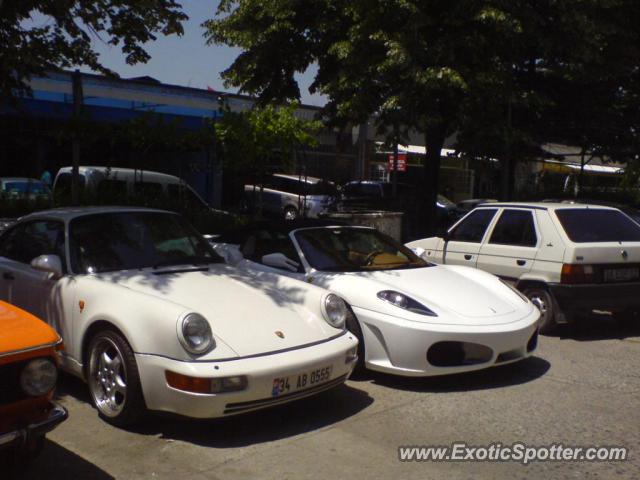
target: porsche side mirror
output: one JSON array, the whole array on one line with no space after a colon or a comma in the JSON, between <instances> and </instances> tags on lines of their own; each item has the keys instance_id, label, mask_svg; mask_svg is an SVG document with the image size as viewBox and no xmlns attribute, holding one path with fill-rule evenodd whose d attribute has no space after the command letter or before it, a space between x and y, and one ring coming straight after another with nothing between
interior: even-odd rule
<instances>
[{"instance_id":1,"label":"porsche side mirror","mask_svg":"<svg viewBox=\"0 0 640 480\"><path fill-rule=\"evenodd\" d=\"M58 255L40 255L32 260L30 264L33 269L51 274L52 278L59 278L63 276L63 269L61 260Z\"/></svg>"},{"instance_id":2,"label":"porsche side mirror","mask_svg":"<svg viewBox=\"0 0 640 480\"><path fill-rule=\"evenodd\" d=\"M281 253L271 253L263 256L261 260L263 264L269 266L277 268L286 269L294 272L298 270L299 263L292 260L287 257Z\"/></svg>"}]
</instances>

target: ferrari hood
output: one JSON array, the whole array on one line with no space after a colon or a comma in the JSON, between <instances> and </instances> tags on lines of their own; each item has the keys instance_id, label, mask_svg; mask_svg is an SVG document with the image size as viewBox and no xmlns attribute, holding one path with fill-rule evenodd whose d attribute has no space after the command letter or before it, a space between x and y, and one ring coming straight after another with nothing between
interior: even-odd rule
<instances>
[{"instance_id":1,"label":"ferrari hood","mask_svg":"<svg viewBox=\"0 0 640 480\"><path fill-rule=\"evenodd\" d=\"M292 348L325 340L341 332L330 326L321 318L319 289L311 288L303 282L276 275L244 272L225 265L211 265L209 269L171 270L154 271L148 270L120 275L117 281L119 285L140 293L170 301L183 307L185 312L197 312L207 319L218 342L222 341L240 356L245 356ZM316 296L318 308L314 311L304 305L316 305Z\"/></svg>"},{"instance_id":2,"label":"ferrari hood","mask_svg":"<svg viewBox=\"0 0 640 480\"><path fill-rule=\"evenodd\" d=\"M485 325L509 323L521 318L530 313L532 306L527 304L496 277L481 271L462 267L435 266L426 268L349 273L333 277L325 286L344 296L352 305L398 316L404 316L403 310L377 298L377 293L383 290L393 290L409 296L435 312L437 317L409 314L416 319L430 323L447 323L465 325Z\"/></svg>"}]
</instances>

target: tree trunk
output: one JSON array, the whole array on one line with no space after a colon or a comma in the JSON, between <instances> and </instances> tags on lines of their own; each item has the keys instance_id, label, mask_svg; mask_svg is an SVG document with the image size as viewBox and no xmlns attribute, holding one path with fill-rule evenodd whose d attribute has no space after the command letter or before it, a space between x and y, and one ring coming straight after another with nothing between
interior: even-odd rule
<instances>
[{"instance_id":1,"label":"tree trunk","mask_svg":"<svg viewBox=\"0 0 640 480\"><path fill-rule=\"evenodd\" d=\"M80 202L80 194L79 189L80 185L79 178L80 149L79 126L83 100L82 79L79 70L76 70L72 77L73 109L73 123L72 146L72 166L71 189L71 202L73 206L78 206Z\"/></svg>"},{"instance_id":2,"label":"tree trunk","mask_svg":"<svg viewBox=\"0 0 640 480\"><path fill-rule=\"evenodd\" d=\"M586 147L582 145L580 153L580 170L578 178L576 184L576 188L574 188L574 198L578 198L581 194L583 183L585 166L586 162L585 161Z\"/></svg>"},{"instance_id":3,"label":"tree trunk","mask_svg":"<svg viewBox=\"0 0 640 480\"><path fill-rule=\"evenodd\" d=\"M426 156L423 168L423 179L421 193L422 214L420 217L421 223L420 227L424 228L424 236L432 236L436 235L438 227L437 216L437 199L439 183L439 176L441 160L441 151L444 145L446 128L442 125L428 129L425 133Z\"/></svg>"},{"instance_id":4,"label":"tree trunk","mask_svg":"<svg viewBox=\"0 0 640 480\"><path fill-rule=\"evenodd\" d=\"M500 172L500 182L501 186L500 191L500 201L508 201L511 199L510 184L510 180L511 176L510 172L511 168L511 163L509 158L502 158L500 161L501 165Z\"/></svg>"}]
</instances>

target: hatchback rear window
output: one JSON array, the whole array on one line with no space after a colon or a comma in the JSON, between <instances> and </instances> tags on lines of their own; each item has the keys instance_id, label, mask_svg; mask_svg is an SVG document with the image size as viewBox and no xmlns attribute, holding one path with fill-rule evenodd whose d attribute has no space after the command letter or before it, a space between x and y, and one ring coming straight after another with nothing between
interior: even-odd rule
<instances>
[{"instance_id":1,"label":"hatchback rear window","mask_svg":"<svg viewBox=\"0 0 640 480\"><path fill-rule=\"evenodd\" d=\"M555 212L568 237L574 242L579 243L599 242L640 241L640 226L621 212L615 210L597 209L562 209Z\"/></svg>"}]
</instances>

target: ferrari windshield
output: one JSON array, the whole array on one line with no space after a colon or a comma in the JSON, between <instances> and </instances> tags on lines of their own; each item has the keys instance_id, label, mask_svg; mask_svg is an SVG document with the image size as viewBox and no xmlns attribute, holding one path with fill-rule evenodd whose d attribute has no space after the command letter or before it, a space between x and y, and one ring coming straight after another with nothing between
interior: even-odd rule
<instances>
[{"instance_id":1,"label":"ferrari windshield","mask_svg":"<svg viewBox=\"0 0 640 480\"><path fill-rule=\"evenodd\" d=\"M215 253L204 238L199 234L179 215L161 212L128 211L95 214L78 217L71 221L69 228L71 268L76 273L94 273L133 269L166 267L172 265L205 265L211 263L223 262L221 258Z\"/></svg>"},{"instance_id":2,"label":"ferrari windshield","mask_svg":"<svg viewBox=\"0 0 640 480\"><path fill-rule=\"evenodd\" d=\"M303 229L296 232L295 237L306 259L315 270L335 272L389 270L426 267L431 265L416 255L410 250L389 237L373 229L352 227L337 227L333 228L321 228Z\"/></svg>"}]
</instances>

